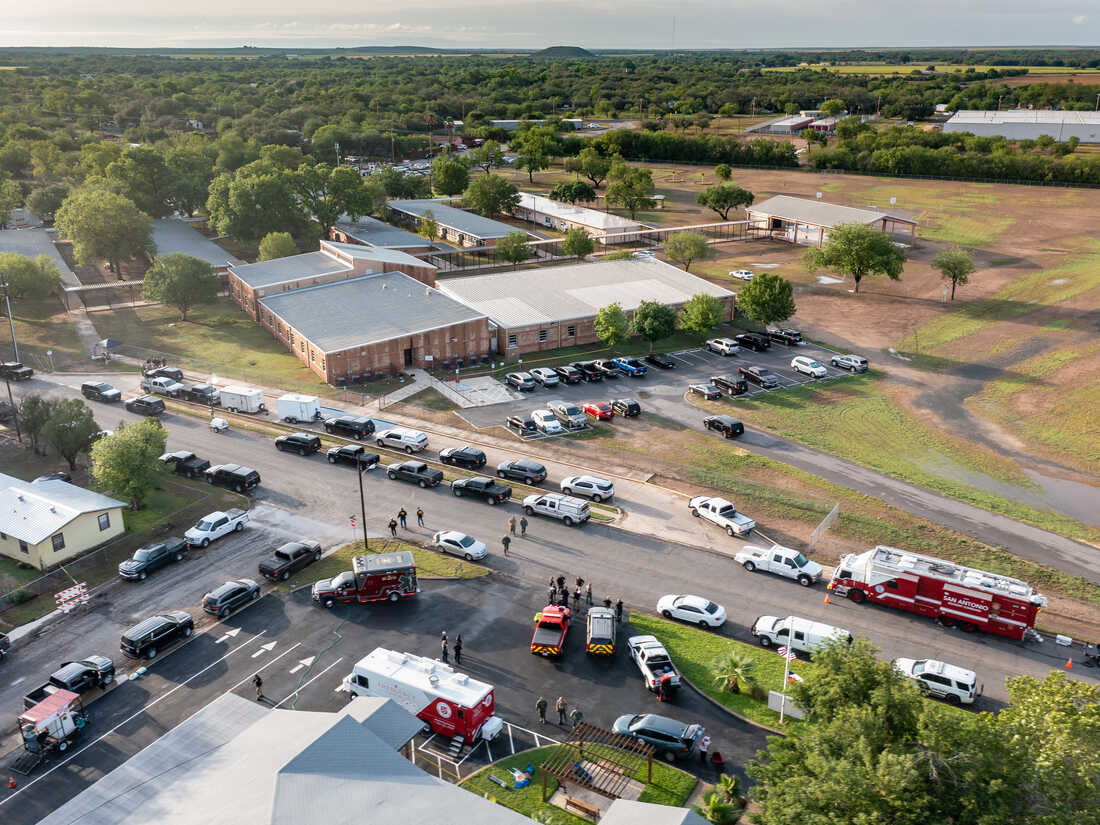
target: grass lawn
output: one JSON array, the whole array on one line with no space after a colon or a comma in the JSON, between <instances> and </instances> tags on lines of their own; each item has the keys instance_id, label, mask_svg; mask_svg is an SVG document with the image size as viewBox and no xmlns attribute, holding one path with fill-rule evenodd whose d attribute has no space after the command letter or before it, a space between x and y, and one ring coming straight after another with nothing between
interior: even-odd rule
<instances>
[{"instance_id":1,"label":"grass lawn","mask_svg":"<svg viewBox=\"0 0 1100 825\"><path fill-rule=\"evenodd\" d=\"M461 783L466 789L527 816L544 825L585 825L589 820L542 801L542 774L540 766L556 745L525 751L498 761L470 776ZM698 780L689 774L654 759L653 766L653 782L645 786L639 801L672 806L683 806L696 786ZM528 763L536 768L530 785L522 789L513 789L509 768L522 770ZM554 776L547 776L548 797L557 789L559 782ZM639 770L633 774L636 779L645 783L648 773L644 762ZM502 788L488 779L491 774L504 781L507 787Z\"/></svg>"},{"instance_id":2,"label":"grass lawn","mask_svg":"<svg viewBox=\"0 0 1100 825\"><path fill-rule=\"evenodd\" d=\"M391 552L412 551L417 568L418 577L427 579L440 578L472 579L487 575L490 570L480 565L404 542L378 539L371 539L369 549L364 550L363 542L359 541L341 546L288 581L288 585L293 588L309 585L321 579L329 578L352 568L352 561L355 556L367 554L382 554Z\"/></svg>"},{"instance_id":3,"label":"grass lawn","mask_svg":"<svg viewBox=\"0 0 1100 825\"><path fill-rule=\"evenodd\" d=\"M444 396L433 387L428 387L408 397L399 403L422 408L438 412L450 412L458 408L456 404Z\"/></svg>"},{"instance_id":4,"label":"grass lawn","mask_svg":"<svg viewBox=\"0 0 1100 825\"><path fill-rule=\"evenodd\" d=\"M15 330L22 360L37 369L44 369L48 366L47 351L52 349L54 366L59 367L90 363L86 352L63 306L56 298L49 297L41 300L19 299L12 302ZM0 346L0 353L10 354L10 340L6 317L3 322L3 342Z\"/></svg>"}]
</instances>

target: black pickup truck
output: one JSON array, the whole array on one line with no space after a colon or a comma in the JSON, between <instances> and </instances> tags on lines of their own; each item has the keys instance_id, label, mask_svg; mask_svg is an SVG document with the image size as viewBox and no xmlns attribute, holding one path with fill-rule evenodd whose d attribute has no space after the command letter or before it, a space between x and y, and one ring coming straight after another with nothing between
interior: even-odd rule
<instances>
[{"instance_id":1,"label":"black pickup truck","mask_svg":"<svg viewBox=\"0 0 1100 825\"><path fill-rule=\"evenodd\" d=\"M80 695L96 687L105 687L115 680L115 665L109 658L97 655L91 655L85 660L65 663L42 685L26 695L23 700L25 709L30 709L59 690L66 690Z\"/></svg>"},{"instance_id":2,"label":"black pickup truck","mask_svg":"<svg viewBox=\"0 0 1100 825\"><path fill-rule=\"evenodd\" d=\"M187 543L183 538L173 537L165 540L138 548L130 559L125 560L119 564L118 569L121 578L129 580L145 580L149 573L169 563L182 561L184 554L187 549Z\"/></svg>"},{"instance_id":3,"label":"black pickup truck","mask_svg":"<svg viewBox=\"0 0 1100 825\"><path fill-rule=\"evenodd\" d=\"M387 468L387 476L392 480L402 480L416 483L423 488L438 486L443 479L442 471L428 467L427 463L415 461L407 461L391 464Z\"/></svg>"},{"instance_id":4,"label":"black pickup truck","mask_svg":"<svg viewBox=\"0 0 1100 825\"><path fill-rule=\"evenodd\" d=\"M497 505L511 498L512 492L512 487L497 483L493 478L482 476L468 478L459 478L452 482L452 493L456 498L464 495L481 496L491 505Z\"/></svg>"},{"instance_id":5,"label":"black pickup truck","mask_svg":"<svg viewBox=\"0 0 1100 825\"><path fill-rule=\"evenodd\" d=\"M34 373L33 369L24 365L20 362L4 362L0 364L0 379L6 379L14 381L25 380L31 378Z\"/></svg>"},{"instance_id":6,"label":"black pickup truck","mask_svg":"<svg viewBox=\"0 0 1100 825\"><path fill-rule=\"evenodd\" d=\"M161 455L158 459L178 474L190 478L200 477L211 465L209 461L198 457L191 451L176 451Z\"/></svg>"},{"instance_id":7,"label":"black pickup truck","mask_svg":"<svg viewBox=\"0 0 1100 825\"><path fill-rule=\"evenodd\" d=\"M310 540L300 540L287 543L281 546L268 558L260 562L259 571L264 577L273 580L287 580L292 573L298 572L321 558L322 554L321 547L318 542Z\"/></svg>"}]
</instances>

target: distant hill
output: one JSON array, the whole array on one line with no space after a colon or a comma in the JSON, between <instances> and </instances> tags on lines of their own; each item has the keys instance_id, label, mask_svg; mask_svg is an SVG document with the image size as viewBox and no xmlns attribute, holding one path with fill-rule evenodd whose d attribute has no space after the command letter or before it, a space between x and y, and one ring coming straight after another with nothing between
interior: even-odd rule
<instances>
[{"instance_id":1,"label":"distant hill","mask_svg":"<svg viewBox=\"0 0 1100 825\"><path fill-rule=\"evenodd\" d=\"M536 58L575 59L596 57L593 53L583 48L574 46L552 46L533 53L529 56Z\"/></svg>"}]
</instances>

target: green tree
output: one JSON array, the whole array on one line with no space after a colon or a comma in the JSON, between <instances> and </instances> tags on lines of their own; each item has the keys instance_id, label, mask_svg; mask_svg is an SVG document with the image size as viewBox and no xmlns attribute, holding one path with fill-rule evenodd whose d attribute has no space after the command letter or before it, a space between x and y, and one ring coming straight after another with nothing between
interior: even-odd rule
<instances>
[{"instance_id":1,"label":"green tree","mask_svg":"<svg viewBox=\"0 0 1100 825\"><path fill-rule=\"evenodd\" d=\"M258 246L259 261L265 261L297 255L299 251L290 234L285 232L271 232L264 236Z\"/></svg>"},{"instance_id":2,"label":"green tree","mask_svg":"<svg viewBox=\"0 0 1100 825\"><path fill-rule=\"evenodd\" d=\"M629 338L630 323L619 302L615 302L600 309L594 322L594 327L597 337L606 344L609 349L613 350Z\"/></svg>"},{"instance_id":3,"label":"green tree","mask_svg":"<svg viewBox=\"0 0 1100 825\"><path fill-rule=\"evenodd\" d=\"M497 256L511 263L515 266L531 257L532 253L526 233L517 230L498 240L495 248Z\"/></svg>"},{"instance_id":4,"label":"green tree","mask_svg":"<svg viewBox=\"0 0 1100 825\"><path fill-rule=\"evenodd\" d=\"M294 188L294 172L279 169L264 161L255 161L242 167L233 175L223 173L214 178L210 186L206 206L211 222L217 231L244 241L258 240L270 232L286 231L294 235L304 234L309 216L299 201Z\"/></svg>"},{"instance_id":5,"label":"green tree","mask_svg":"<svg viewBox=\"0 0 1100 825\"><path fill-rule=\"evenodd\" d=\"M432 162L431 171L431 186L437 193L447 196L453 196L461 194L469 184L469 169L465 163L445 153L440 155Z\"/></svg>"},{"instance_id":6,"label":"green tree","mask_svg":"<svg viewBox=\"0 0 1100 825\"><path fill-rule=\"evenodd\" d=\"M737 303L739 310L748 317L764 325L776 324L789 318L795 314L796 308L793 296L793 288L791 282L774 273L768 272L757 275L737 291Z\"/></svg>"},{"instance_id":7,"label":"green tree","mask_svg":"<svg viewBox=\"0 0 1100 825\"><path fill-rule=\"evenodd\" d=\"M710 791L703 797L702 804L694 806L693 810L709 823L713 825L731 825L740 818L740 809L734 804L725 801L720 793L716 791Z\"/></svg>"},{"instance_id":8,"label":"green tree","mask_svg":"<svg viewBox=\"0 0 1100 825\"><path fill-rule=\"evenodd\" d=\"M160 151L144 146L126 148L121 156L107 166L105 176L115 190L129 198L140 210L155 218L162 218L172 213L171 197L174 190L173 175Z\"/></svg>"},{"instance_id":9,"label":"green tree","mask_svg":"<svg viewBox=\"0 0 1100 825\"><path fill-rule=\"evenodd\" d=\"M188 140L167 150L165 154L165 163L170 173L168 199L173 208L186 215L191 216L206 203L210 184L214 176L214 166L217 154L212 144L202 141Z\"/></svg>"},{"instance_id":10,"label":"green tree","mask_svg":"<svg viewBox=\"0 0 1100 825\"><path fill-rule=\"evenodd\" d=\"M486 217L492 217L499 213L510 213L519 205L519 192L515 186L500 175L490 174L477 177L471 181L463 195L464 203Z\"/></svg>"},{"instance_id":11,"label":"green tree","mask_svg":"<svg viewBox=\"0 0 1100 825\"><path fill-rule=\"evenodd\" d=\"M88 451L96 435L100 429L93 416L92 410L80 399L64 399L57 402L49 419L42 428L41 436L54 447L58 454L66 459L71 470L76 470L76 460L79 455Z\"/></svg>"},{"instance_id":12,"label":"green tree","mask_svg":"<svg viewBox=\"0 0 1100 825\"><path fill-rule=\"evenodd\" d=\"M670 307L657 301L642 300L634 312L632 322L632 329L633 333L649 343L651 353L656 342L669 337L675 332L676 314Z\"/></svg>"},{"instance_id":13,"label":"green tree","mask_svg":"<svg viewBox=\"0 0 1100 825\"><path fill-rule=\"evenodd\" d=\"M437 220L435 220L433 212L430 209L425 211L421 218L418 228L418 234L434 242L440 235L440 226Z\"/></svg>"},{"instance_id":14,"label":"green tree","mask_svg":"<svg viewBox=\"0 0 1100 825\"><path fill-rule=\"evenodd\" d=\"M572 180L559 183L548 193L548 197L552 200L573 204L580 202L589 203L595 200L597 196L596 192L592 185L585 181L579 180Z\"/></svg>"},{"instance_id":15,"label":"green tree","mask_svg":"<svg viewBox=\"0 0 1100 825\"><path fill-rule=\"evenodd\" d=\"M356 171L346 166L332 167L326 164L313 164L306 163L301 165L291 178L292 188L302 208L313 217L319 228L320 237L328 238L333 225L343 214L353 219L373 213L384 201L384 195L376 183L368 182Z\"/></svg>"},{"instance_id":16,"label":"green tree","mask_svg":"<svg viewBox=\"0 0 1100 825\"><path fill-rule=\"evenodd\" d=\"M149 216L137 208L134 202L124 196L96 187L83 187L70 195L57 212L55 222L63 236L72 241L76 260L83 265L98 257L106 259L110 270L118 273L121 260L127 260L154 249L152 238L153 223Z\"/></svg>"},{"instance_id":17,"label":"green tree","mask_svg":"<svg viewBox=\"0 0 1100 825\"><path fill-rule=\"evenodd\" d=\"M78 164L87 177L105 177L107 168L111 163L122 157L123 147L120 143L113 141L88 142L81 147Z\"/></svg>"},{"instance_id":18,"label":"green tree","mask_svg":"<svg viewBox=\"0 0 1100 825\"><path fill-rule=\"evenodd\" d=\"M40 255L34 259L12 252L0 252L0 283L6 284L11 297L40 299L44 298L61 284L61 277L57 265L45 255Z\"/></svg>"},{"instance_id":19,"label":"green tree","mask_svg":"<svg viewBox=\"0 0 1100 825\"><path fill-rule=\"evenodd\" d=\"M705 237L701 234L696 232L682 231L671 235L667 240L664 246L664 251L668 257L684 266L685 271L690 271L690 266L693 261L707 257L710 251Z\"/></svg>"},{"instance_id":20,"label":"green tree","mask_svg":"<svg viewBox=\"0 0 1100 825\"><path fill-rule=\"evenodd\" d=\"M164 466L158 457L164 453L168 432L156 417L147 417L136 423L121 423L112 437L98 439L91 447L92 475L98 484L129 502L132 509L139 509L153 490L157 488L164 472Z\"/></svg>"},{"instance_id":21,"label":"green tree","mask_svg":"<svg viewBox=\"0 0 1100 825\"><path fill-rule=\"evenodd\" d=\"M562 249L565 254L579 257L583 259L594 251L595 245L594 241L587 231L579 227L573 227L568 230L565 237L562 242Z\"/></svg>"},{"instance_id":22,"label":"green tree","mask_svg":"<svg viewBox=\"0 0 1100 825\"><path fill-rule=\"evenodd\" d=\"M430 195L428 178L422 176L404 172L394 167L388 166L373 174L367 180L380 187L387 197L403 199L428 197Z\"/></svg>"},{"instance_id":23,"label":"green tree","mask_svg":"<svg viewBox=\"0 0 1100 825\"><path fill-rule=\"evenodd\" d=\"M503 163L503 152L499 143L493 140L489 140L472 151L472 156L474 165L480 168L488 175L494 167L500 167Z\"/></svg>"},{"instance_id":24,"label":"green tree","mask_svg":"<svg viewBox=\"0 0 1100 825\"><path fill-rule=\"evenodd\" d=\"M183 253L171 253L158 257L145 276L142 293L145 300L156 301L175 307L180 313L180 320L187 320L187 314L195 305L214 302L220 288L220 281L213 269L207 262Z\"/></svg>"},{"instance_id":25,"label":"green tree","mask_svg":"<svg viewBox=\"0 0 1100 825\"><path fill-rule=\"evenodd\" d=\"M566 170L575 172L587 178L591 183L593 187L598 188L609 175L613 163L612 159L601 156L594 147L586 147L580 151L576 158L569 158L566 163Z\"/></svg>"},{"instance_id":26,"label":"green tree","mask_svg":"<svg viewBox=\"0 0 1100 825\"><path fill-rule=\"evenodd\" d=\"M679 315L680 327L685 331L701 337L705 336L722 321L726 311L720 299L705 293L700 293L691 297L684 305Z\"/></svg>"},{"instance_id":27,"label":"green tree","mask_svg":"<svg viewBox=\"0 0 1100 825\"><path fill-rule=\"evenodd\" d=\"M517 154L518 167L528 171L529 181L533 183L533 173L549 168L551 158L560 152L560 143L555 132L551 129L544 127L537 127L526 130L511 143Z\"/></svg>"},{"instance_id":28,"label":"green tree","mask_svg":"<svg viewBox=\"0 0 1100 825\"><path fill-rule=\"evenodd\" d=\"M722 163L716 166L714 171L716 176L723 181L729 181L732 176L732 168L727 164Z\"/></svg>"},{"instance_id":29,"label":"green tree","mask_svg":"<svg viewBox=\"0 0 1100 825\"><path fill-rule=\"evenodd\" d=\"M855 284L855 292L859 293L860 283L865 276L886 276L894 280L899 280L905 264L905 253L884 233L864 224L840 224L830 230L828 239L820 249L808 249L804 256L805 265L811 273L823 268L853 277Z\"/></svg>"},{"instance_id":30,"label":"green tree","mask_svg":"<svg viewBox=\"0 0 1100 825\"><path fill-rule=\"evenodd\" d=\"M632 219L636 217L637 211L655 207L652 173L649 169L630 166L620 160L612 166L609 173L605 198L607 205L618 205L627 209Z\"/></svg>"},{"instance_id":31,"label":"green tree","mask_svg":"<svg viewBox=\"0 0 1100 825\"><path fill-rule=\"evenodd\" d=\"M36 454L41 454L40 447L42 433L45 426L52 416L54 408L56 402L36 394L32 394L24 397L19 407L18 413L20 426L22 430L31 440L32 451Z\"/></svg>"},{"instance_id":32,"label":"green tree","mask_svg":"<svg viewBox=\"0 0 1100 825\"><path fill-rule=\"evenodd\" d=\"M749 688L753 682L752 675L755 661L748 653L737 650L732 650L712 664L714 682L727 691L734 694L741 692L742 687Z\"/></svg>"},{"instance_id":33,"label":"green tree","mask_svg":"<svg viewBox=\"0 0 1100 825\"><path fill-rule=\"evenodd\" d=\"M725 221L729 220L728 216L730 211L739 207L751 205L755 198L754 194L734 184L727 183L708 187L697 195L697 203L714 211Z\"/></svg>"},{"instance_id":34,"label":"green tree","mask_svg":"<svg viewBox=\"0 0 1100 825\"><path fill-rule=\"evenodd\" d=\"M12 211L22 205L24 201L21 186L15 180L6 180L0 177L0 229L6 228L7 224L10 219Z\"/></svg>"},{"instance_id":35,"label":"green tree","mask_svg":"<svg viewBox=\"0 0 1100 825\"><path fill-rule=\"evenodd\" d=\"M307 161L299 147L295 146L273 145L265 145L260 147L259 154L260 159L268 162L277 168L288 170L295 170L303 163Z\"/></svg>"},{"instance_id":36,"label":"green tree","mask_svg":"<svg viewBox=\"0 0 1100 825\"><path fill-rule=\"evenodd\" d=\"M958 246L940 251L933 260L932 267L940 271L942 279L951 281L951 300L954 300L957 286L969 284L969 277L976 269L970 253Z\"/></svg>"},{"instance_id":37,"label":"green tree","mask_svg":"<svg viewBox=\"0 0 1100 825\"><path fill-rule=\"evenodd\" d=\"M28 209L46 222L52 222L56 213L70 192L70 186L66 183L60 182L47 184L34 189L29 193L26 203Z\"/></svg>"},{"instance_id":38,"label":"green tree","mask_svg":"<svg viewBox=\"0 0 1100 825\"><path fill-rule=\"evenodd\" d=\"M835 98L825 100L822 104L820 108L824 115L830 117L836 117L842 114L845 110L845 102L840 99Z\"/></svg>"},{"instance_id":39,"label":"green tree","mask_svg":"<svg viewBox=\"0 0 1100 825\"><path fill-rule=\"evenodd\" d=\"M215 168L216 172L233 173L240 168L256 160L259 156L259 147L254 141L246 140L238 133L234 131L227 131L219 136L215 144L216 153L215 158Z\"/></svg>"}]
</instances>

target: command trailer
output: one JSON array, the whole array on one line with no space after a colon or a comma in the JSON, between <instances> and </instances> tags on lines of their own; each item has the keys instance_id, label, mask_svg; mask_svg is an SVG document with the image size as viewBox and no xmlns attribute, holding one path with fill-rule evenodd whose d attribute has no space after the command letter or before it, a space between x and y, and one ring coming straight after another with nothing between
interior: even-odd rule
<instances>
[{"instance_id":1,"label":"command trailer","mask_svg":"<svg viewBox=\"0 0 1100 825\"><path fill-rule=\"evenodd\" d=\"M340 685L342 690L354 696L372 696L392 699L431 727L433 731L452 740L461 739L463 744L472 744L481 739L491 740L503 730L503 721L494 714L495 702L493 686L472 678L437 660L378 647L356 663Z\"/></svg>"},{"instance_id":2,"label":"command trailer","mask_svg":"<svg viewBox=\"0 0 1100 825\"><path fill-rule=\"evenodd\" d=\"M1039 612L1048 600L1022 581L1005 576L973 569L947 561L885 546L879 546L863 553L845 555L835 569L829 589L858 603L866 601L895 607L934 618L947 626L956 626L965 631L981 630L1019 640L1035 633L1034 626Z\"/></svg>"}]
</instances>

